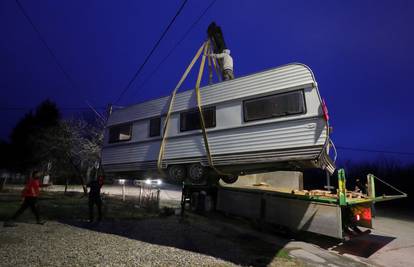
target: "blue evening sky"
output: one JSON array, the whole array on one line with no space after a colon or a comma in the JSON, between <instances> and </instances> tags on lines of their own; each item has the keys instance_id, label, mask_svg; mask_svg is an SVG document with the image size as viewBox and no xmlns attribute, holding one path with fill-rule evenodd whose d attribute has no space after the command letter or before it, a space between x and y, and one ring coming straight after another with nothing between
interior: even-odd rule
<instances>
[{"instance_id":1,"label":"blue evening sky","mask_svg":"<svg viewBox=\"0 0 414 267\"><path fill-rule=\"evenodd\" d=\"M234 59L236 76L245 75L292 62L301 62L313 68L322 96L326 99L334 129L333 139L338 146L368 149L414 152L412 110L414 95L412 87L414 72L414 1L406 0L387 1L361 0L338 1L318 0L253 1L241 0L217 1L148 82L142 87L142 83L211 1L189 0L178 18L130 89L125 94L119 104L125 105L159 97L170 93L187 65L206 36L206 29L210 22L215 21L222 27L227 44L231 50ZM53 100L61 107L85 107L88 100L92 105L102 107L115 100L129 81L180 6L181 1L154 0L150 1L41 1L19 0L64 68L76 83L76 87L72 87L13 0L2 0L0 6L0 107L33 107L46 98ZM1 125L0 138L7 139L13 126L26 110L0 110ZM340 159L374 159L382 154L339 150ZM414 162L414 155L393 155L404 162ZM195 81L194 72L183 89L191 89ZM72 111L65 110L64 115L69 117Z\"/></svg>"}]
</instances>

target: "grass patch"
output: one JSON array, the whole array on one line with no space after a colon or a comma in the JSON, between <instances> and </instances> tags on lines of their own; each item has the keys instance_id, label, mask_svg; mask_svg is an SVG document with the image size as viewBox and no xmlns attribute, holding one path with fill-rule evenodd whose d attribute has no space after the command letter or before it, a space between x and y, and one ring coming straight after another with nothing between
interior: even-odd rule
<instances>
[{"instance_id":1,"label":"grass patch","mask_svg":"<svg viewBox=\"0 0 414 267\"><path fill-rule=\"evenodd\" d=\"M50 220L60 220L87 219L89 215L88 200L88 196L85 196L81 193L66 195L62 192L42 192L38 201L38 208L42 218ZM104 219L108 220L143 219L143 218L158 217L158 212L144 209L137 206L138 202L134 199L129 199L126 201L122 201L122 198L103 196L103 207L102 207ZM4 220L10 218L17 210L21 204L20 192L16 191L0 192L0 220ZM35 219L29 208L17 219L23 221L29 219ZM97 216L97 211L95 206L95 213Z\"/></svg>"},{"instance_id":2,"label":"grass patch","mask_svg":"<svg viewBox=\"0 0 414 267\"><path fill-rule=\"evenodd\" d=\"M291 259L291 256L289 256L289 252L287 250L283 249L279 249L276 255L276 257L286 259Z\"/></svg>"}]
</instances>

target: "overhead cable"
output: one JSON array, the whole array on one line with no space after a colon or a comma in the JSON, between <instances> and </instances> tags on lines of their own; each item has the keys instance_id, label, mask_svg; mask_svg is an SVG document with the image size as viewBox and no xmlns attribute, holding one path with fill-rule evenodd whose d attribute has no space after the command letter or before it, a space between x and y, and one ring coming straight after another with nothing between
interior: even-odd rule
<instances>
[{"instance_id":1,"label":"overhead cable","mask_svg":"<svg viewBox=\"0 0 414 267\"><path fill-rule=\"evenodd\" d=\"M187 30L182 36L178 42L173 46L167 54L160 62L155 68L140 85L136 91L137 92L139 92L141 88L145 86L148 81L152 78L161 66L171 55L175 50L182 42L193 29L203 17L207 12L214 4L217 0L213 0L203 11L191 25ZM136 94L134 94L135 98Z\"/></svg>"},{"instance_id":2,"label":"overhead cable","mask_svg":"<svg viewBox=\"0 0 414 267\"><path fill-rule=\"evenodd\" d=\"M62 65L53 51L47 43L45 39L40 32L28 14L19 0L16 0L17 5L34 30L37 34L39 38L50 54L59 68L65 76L66 78L70 83L72 87L76 87L76 84L68 73L63 67Z\"/></svg>"},{"instance_id":3,"label":"overhead cable","mask_svg":"<svg viewBox=\"0 0 414 267\"><path fill-rule=\"evenodd\" d=\"M183 9L188 0L184 0L174 16L164 31L147 56L143 62L139 67L135 73L121 93L118 97L114 102L114 103L118 103L121 99L122 97L131 86L146 64L160 43L161 41L169 30L176 19L179 15Z\"/></svg>"}]
</instances>

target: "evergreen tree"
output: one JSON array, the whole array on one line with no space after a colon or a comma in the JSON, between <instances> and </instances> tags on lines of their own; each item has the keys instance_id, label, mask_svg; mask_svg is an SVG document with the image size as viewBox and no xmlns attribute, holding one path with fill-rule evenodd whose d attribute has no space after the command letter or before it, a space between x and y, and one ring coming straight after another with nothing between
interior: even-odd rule
<instances>
[{"instance_id":1,"label":"evergreen tree","mask_svg":"<svg viewBox=\"0 0 414 267\"><path fill-rule=\"evenodd\" d=\"M10 137L11 141L11 153L12 163L10 167L14 171L24 172L36 167L40 164L42 159L38 158L39 147L37 146L39 138L48 130L59 125L60 113L55 103L49 100L45 100L37 107L35 113L31 111L24 116L17 124L13 130Z\"/></svg>"}]
</instances>

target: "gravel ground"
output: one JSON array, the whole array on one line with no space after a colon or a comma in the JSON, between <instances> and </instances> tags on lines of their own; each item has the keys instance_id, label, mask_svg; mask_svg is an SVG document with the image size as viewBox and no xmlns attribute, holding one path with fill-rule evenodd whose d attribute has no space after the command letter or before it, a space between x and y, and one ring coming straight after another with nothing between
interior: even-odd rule
<instances>
[{"instance_id":1,"label":"gravel ground","mask_svg":"<svg viewBox=\"0 0 414 267\"><path fill-rule=\"evenodd\" d=\"M301 265L298 260L290 258L287 251L283 249L283 245L267 242L225 223L218 219L189 214L183 219L177 216L151 212L136 208L133 202L123 202L117 197L111 197L106 200L107 211L104 220L99 224L89 224L85 221L87 212L87 200L78 196L65 196L56 192L43 193L39 203L41 214L49 221L44 225L34 224L32 215L28 209L17 222L17 227L2 227L3 220L9 217L19 206L19 199L17 190L0 193L0 266L160 266L233 266L237 265L252 266L296 266Z\"/></svg>"},{"instance_id":2,"label":"gravel ground","mask_svg":"<svg viewBox=\"0 0 414 267\"><path fill-rule=\"evenodd\" d=\"M173 217L127 222L104 222L99 225L90 226L80 221L75 221L63 223L49 220L44 226L27 223L18 223L17 227L0 228L0 252L1 266L193 266L197 265L204 266L263 265L284 266L297 266L296 262L286 258L272 258L279 251L269 244L259 244L259 240L252 240L245 245L241 244L242 239L250 238L227 229L218 230L213 227L180 222L177 217Z\"/></svg>"},{"instance_id":3,"label":"gravel ground","mask_svg":"<svg viewBox=\"0 0 414 267\"><path fill-rule=\"evenodd\" d=\"M127 190L128 196L125 202L117 194L119 188L109 187L105 196L104 221L93 225L86 223L87 215L87 199L76 193L65 195L61 192L43 192L39 201L41 215L49 221L43 226L32 223L33 215L27 210L20 219L17 227L7 228L2 227L2 220L10 217L20 204L19 192L14 188L0 193L0 266L185 266L326 266L350 267L365 266L412 266L412 219L396 220L396 218L386 220L379 215L374 221L378 228L372 235L359 237L346 242L308 234L299 235L297 240L272 234L274 229L264 229L260 232L251 227L251 222L237 218L230 218L217 213L202 216L192 213L187 213L185 218L174 216L171 208L163 209L159 212L137 207L134 190ZM165 199L161 194L161 201L168 207L178 207L179 199L176 195L177 188L164 188L168 193ZM396 225L402 229L396 232Z\"/></svg>"},{"instance_id":4,"label":"gravel ground","mask_svg":"<svg viewBox=\"0 0 414 267\"><path fill-rule=\"evenodd\" d=\"M14 228L2 228L0 240L0 257L2 261L2 266L85 266L89 265L96 266L167 266L190 266L196 264L207 266L230 266L231 264L213 257L187 251L178 248L156 245L115 235L102 233L55 222L49 222L45 225L41 226L23 223Z\"/></svg>"}]
</instances>

